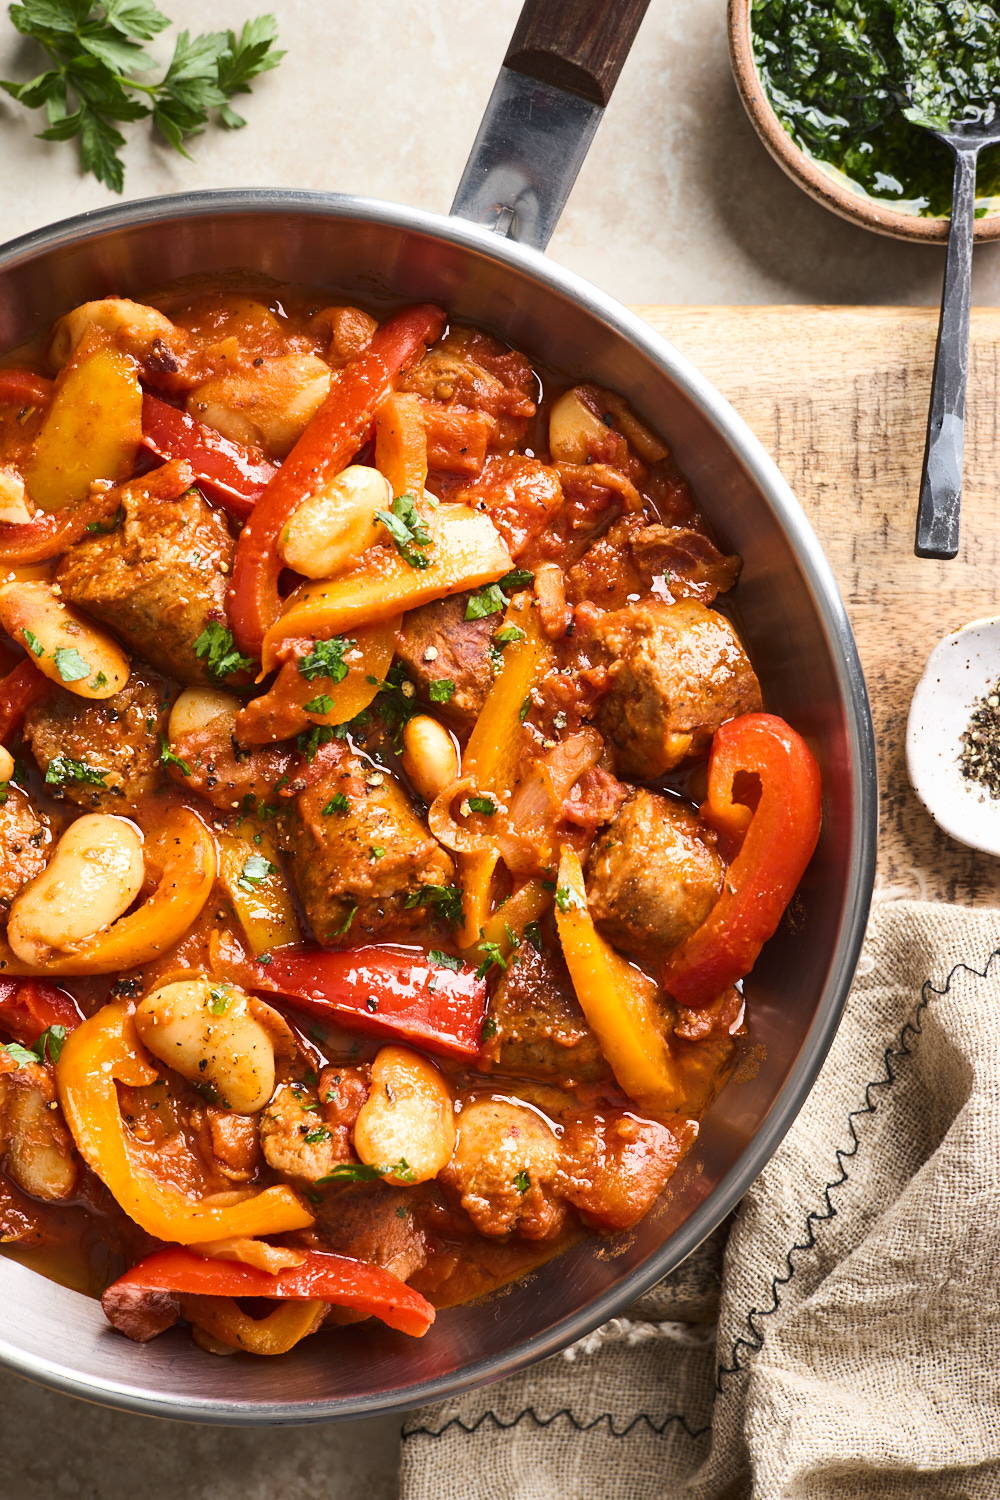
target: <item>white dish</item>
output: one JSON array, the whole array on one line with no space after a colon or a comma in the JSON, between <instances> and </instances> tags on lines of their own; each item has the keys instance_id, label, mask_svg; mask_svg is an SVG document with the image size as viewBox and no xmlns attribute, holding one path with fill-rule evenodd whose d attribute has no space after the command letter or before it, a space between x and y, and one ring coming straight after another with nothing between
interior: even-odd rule
<instances>
[{"instance_id":1,"label":"white dish","mask_svg":"<svg viewBox=\"0 0 1000 1500\"><path fill-rule=\"evenodd\" d=\"M959 843L1000 856L1000 798L992 797L982 783L965 778L961 767L962 733L967 729L974 709L1000 678L1000 616L975 621L943 639L931 653L911 701L907 725L906 752L908 774L912 786L938 825Z\"/></svg>"}]
</instances>

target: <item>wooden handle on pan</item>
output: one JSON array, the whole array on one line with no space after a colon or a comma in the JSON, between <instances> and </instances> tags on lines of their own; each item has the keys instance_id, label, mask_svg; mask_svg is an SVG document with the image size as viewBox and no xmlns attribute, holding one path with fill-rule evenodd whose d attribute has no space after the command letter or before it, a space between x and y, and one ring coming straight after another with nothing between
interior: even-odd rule
<instances>
[{"instance_id":1,"label":"wooden handle on pan","mask_svg":"<svg viewBox=\"0 0 1000 1500\"><path fill-rule=\"evenodd\" d=\"M649 0L526 0L504 61L508 68L579 95L603 107L608 103L624 63L649 4Z\"/></svg>"}]
</instances>

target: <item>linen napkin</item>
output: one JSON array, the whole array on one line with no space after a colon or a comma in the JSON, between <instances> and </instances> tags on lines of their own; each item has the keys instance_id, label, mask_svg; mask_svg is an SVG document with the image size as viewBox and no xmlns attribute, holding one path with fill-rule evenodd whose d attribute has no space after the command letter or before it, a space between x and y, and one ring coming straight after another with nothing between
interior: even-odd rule
<instances>
[{"instance_id":1,"label":"linen napkin","mask_svg":"<svg viewBox=\"0 0 1000 1500\"><path fill-rule=\"evenodd\" d=\"M710 1324L713 1244L624 1314L562 1354L484 1390L409 1414L402 1430L401 1500L720 1500L741 1496L806 1500L916 1500L1000 1494L1000 912L905 900L877 902L842 1025L816 1085L789 1133L734 1215L722 1266L717 1325Z\"/></svg>"}]
</instances>

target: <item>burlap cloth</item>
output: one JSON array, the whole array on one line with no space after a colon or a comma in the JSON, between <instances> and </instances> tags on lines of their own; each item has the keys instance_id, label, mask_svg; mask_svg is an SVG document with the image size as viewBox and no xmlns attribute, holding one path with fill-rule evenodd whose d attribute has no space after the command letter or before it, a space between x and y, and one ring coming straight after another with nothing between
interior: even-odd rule
<instances>
[{"instance_id":1,"label":"burlap cloth","mask_svg":"<svg viewBox=\"0 0 1000 1500\"><path fill-rule=\"evenodd\" d=\"M525 1372L460 1399L410 1413L404 1426L401 1472L402 1500L664 1500L746 1496L825 1500L1000 1495L1000 914L907 900L875 905L859 973L830 1056L800 1116L734 1216L722 1264L717 1326L705 1320L705 1293L676 1275L589 1339Z\"/></svg>"}]
</instances>

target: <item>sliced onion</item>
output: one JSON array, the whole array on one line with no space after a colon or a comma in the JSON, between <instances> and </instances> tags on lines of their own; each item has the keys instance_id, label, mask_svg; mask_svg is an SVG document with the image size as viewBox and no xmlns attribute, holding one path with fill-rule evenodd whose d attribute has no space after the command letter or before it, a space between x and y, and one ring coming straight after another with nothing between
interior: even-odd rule
<instances>
[{"instance_id":1,"label":"sliced onion","mask_svg":"<svg viewBox=\"0 0 1000 1500\"><path fill-rule=\"evenodd\" d=\"M456 799L464 800L480 791L472 777L463 777L452 782L444 788L432 804L428 812L428 825L433 835L446 848L459 854L481 854L497 847L497 833L477 833L464 822L457 821L452 810ZM496 798L491 795L491 799L496 803ZM498 809L497 822L500 816Z\"/></svg>"}]
</instances>

